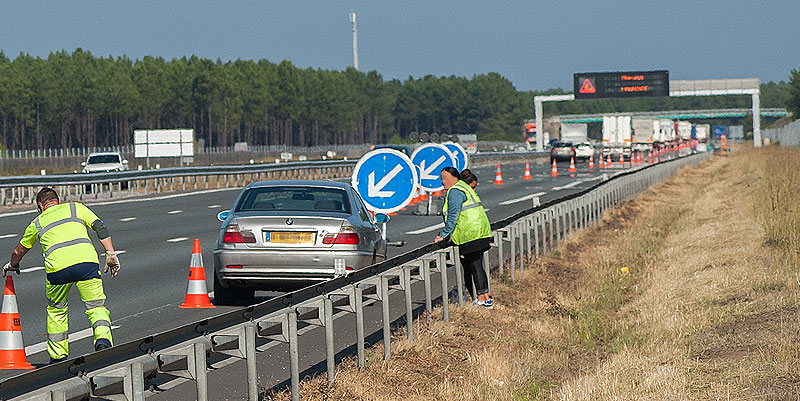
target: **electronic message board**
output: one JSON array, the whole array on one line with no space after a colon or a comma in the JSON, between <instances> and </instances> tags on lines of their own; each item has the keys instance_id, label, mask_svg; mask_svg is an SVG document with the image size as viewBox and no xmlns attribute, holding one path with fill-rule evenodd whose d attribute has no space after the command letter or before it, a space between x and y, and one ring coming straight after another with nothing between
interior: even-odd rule
<instances>
[{"instance_id":1,"label":"electronic message board","mask_svg":"<svg viewBox=\"0 0 800 401\"><path fill-rule=\"evenodd\" d=\"M648 97L669 96L669 72L664 70L656 71L614 72L601 72L579 73L574 74L574 93L575 99L627 98L628 97Z\"/></svg>"}]
</instances>

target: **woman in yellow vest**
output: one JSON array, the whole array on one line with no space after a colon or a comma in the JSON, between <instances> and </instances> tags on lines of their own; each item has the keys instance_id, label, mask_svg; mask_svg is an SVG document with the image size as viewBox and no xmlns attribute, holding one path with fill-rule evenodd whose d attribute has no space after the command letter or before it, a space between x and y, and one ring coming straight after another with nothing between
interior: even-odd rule
<instances>
[{"instance_id":1,"label":"woman in yellow vest","mask_svg":"<svg viewBox=\"0 0 800 401\"><path fill-rule=\"evenodd\" d=\"M445 167L441 173L441 181L447 192L442 214L444 218L445 226L434 241L439 242L449 237L451 242L459 247L461 261L465 274L465 282L473 281L475 288L475 303L480 306L492 309L493 305L488 289L488 279L482 265L482 254L490 248L491 236L491 230L488 218L477 194L471 186L460 179L459 171L452 167Z\"/></svg>"}]
</instances>

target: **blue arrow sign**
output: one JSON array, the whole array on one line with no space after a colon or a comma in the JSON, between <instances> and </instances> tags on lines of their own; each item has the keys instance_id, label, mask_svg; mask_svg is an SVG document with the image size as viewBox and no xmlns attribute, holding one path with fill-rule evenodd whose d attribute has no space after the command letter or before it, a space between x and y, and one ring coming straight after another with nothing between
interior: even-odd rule
<instances>
[{"instance_id":1,"label":"blue arrow sign","mask_svg":"<svg viewBox=\"0 0 800 401\"><path fill-rule=\"evenodd\" d=\"M417 170L406 155L396 150L390 149L378 149L367 153L359 160L354 170L351 183L370 210L383 213L390 213L401 209L407 205L415 195L415 188L418 181Z\"/></svg>"},{"instance_id":2,"label":"blue arrow sign","mask_svg":"<svg viewBox=\"0 0 800 401\"><path fill-rule=\"evenodd\" d=\"M466 152L462 146L458 143L448 142L443 144L447 149L451 151L456 158L457 164L456 168L460 171L468 168L468 157Z\"/></svg>"},{"instance_id":3,"label":"blue arrow sign","mask_svg":"<svg viewBox=\"0 0 800 401\"><path fill-rule=\"evenodd\" d=\"M419 182L421 187L430 191L435 191L443 189L443 185L441 184L440 173L444 167L457 167L457 160L449 149L443 145L430 143L418 147L412 154L411 159L414 164L420 168Z\"/></svg>"}]
</instances>

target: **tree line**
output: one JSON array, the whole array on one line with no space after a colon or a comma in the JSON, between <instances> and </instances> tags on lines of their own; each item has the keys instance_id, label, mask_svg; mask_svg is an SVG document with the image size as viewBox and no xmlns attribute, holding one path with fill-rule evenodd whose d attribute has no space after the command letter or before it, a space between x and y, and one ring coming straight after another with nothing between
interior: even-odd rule
<instances>
[{"instance_id":1,"label":"tree line","mask_svg":"<svg viewBox=\"0 0 800 401\"><path fill-rule=\"evenodd\" d=\"M382 143L405 138L413 131L477 134L480 140L519 139L522 131L522 121L533 117L533 95L564 92L559 89L537 92L516 90L510 81L496 73L476 75L471 78L430 76L386 81L377 71L361 72L351 68L340 71L296 67L289 61L274 63L267 60L214 61L194 56L170 60L150 56L135 60L125 57L97 57L81 49L72 52L58 51L44 58L21 54L12 60L0 51L0 145L10 149L62 148L130 145L134 129L191 128L207 146L229 146L241 141L257 145L321 146L332 144ZM547 103L544 114L559 114L663 109L666 101L695 108L749 107L749 99L732 97L708 99L645 99ZM775 92L787 90L789 84L779 83ZM762 103L771 98L762 93Z\"/></svg>"}]
</instances>

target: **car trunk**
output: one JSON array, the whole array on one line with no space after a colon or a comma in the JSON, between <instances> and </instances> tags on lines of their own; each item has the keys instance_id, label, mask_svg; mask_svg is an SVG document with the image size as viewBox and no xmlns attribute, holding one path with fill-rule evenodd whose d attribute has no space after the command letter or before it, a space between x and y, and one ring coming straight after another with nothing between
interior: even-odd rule
<instances>
[{"instance_id":1,"label":"car trunk","mask_svg":"<svg viewBox=\"0 0 800 401\"><path fill-rule=\"evenodd\" d=\"M346 219L333 217L321 217L317 216L311 217L260 216L252 217L236 217L234 221L239 227L240 231L251 231L254 235L257 242L245 244L248 249L284 249L288 250L331 248L334 244L323 244L323 239L326 234L339 232L342 225ZM291 224L286 223L291 219Z\"/></svg>"}]
</instances>

